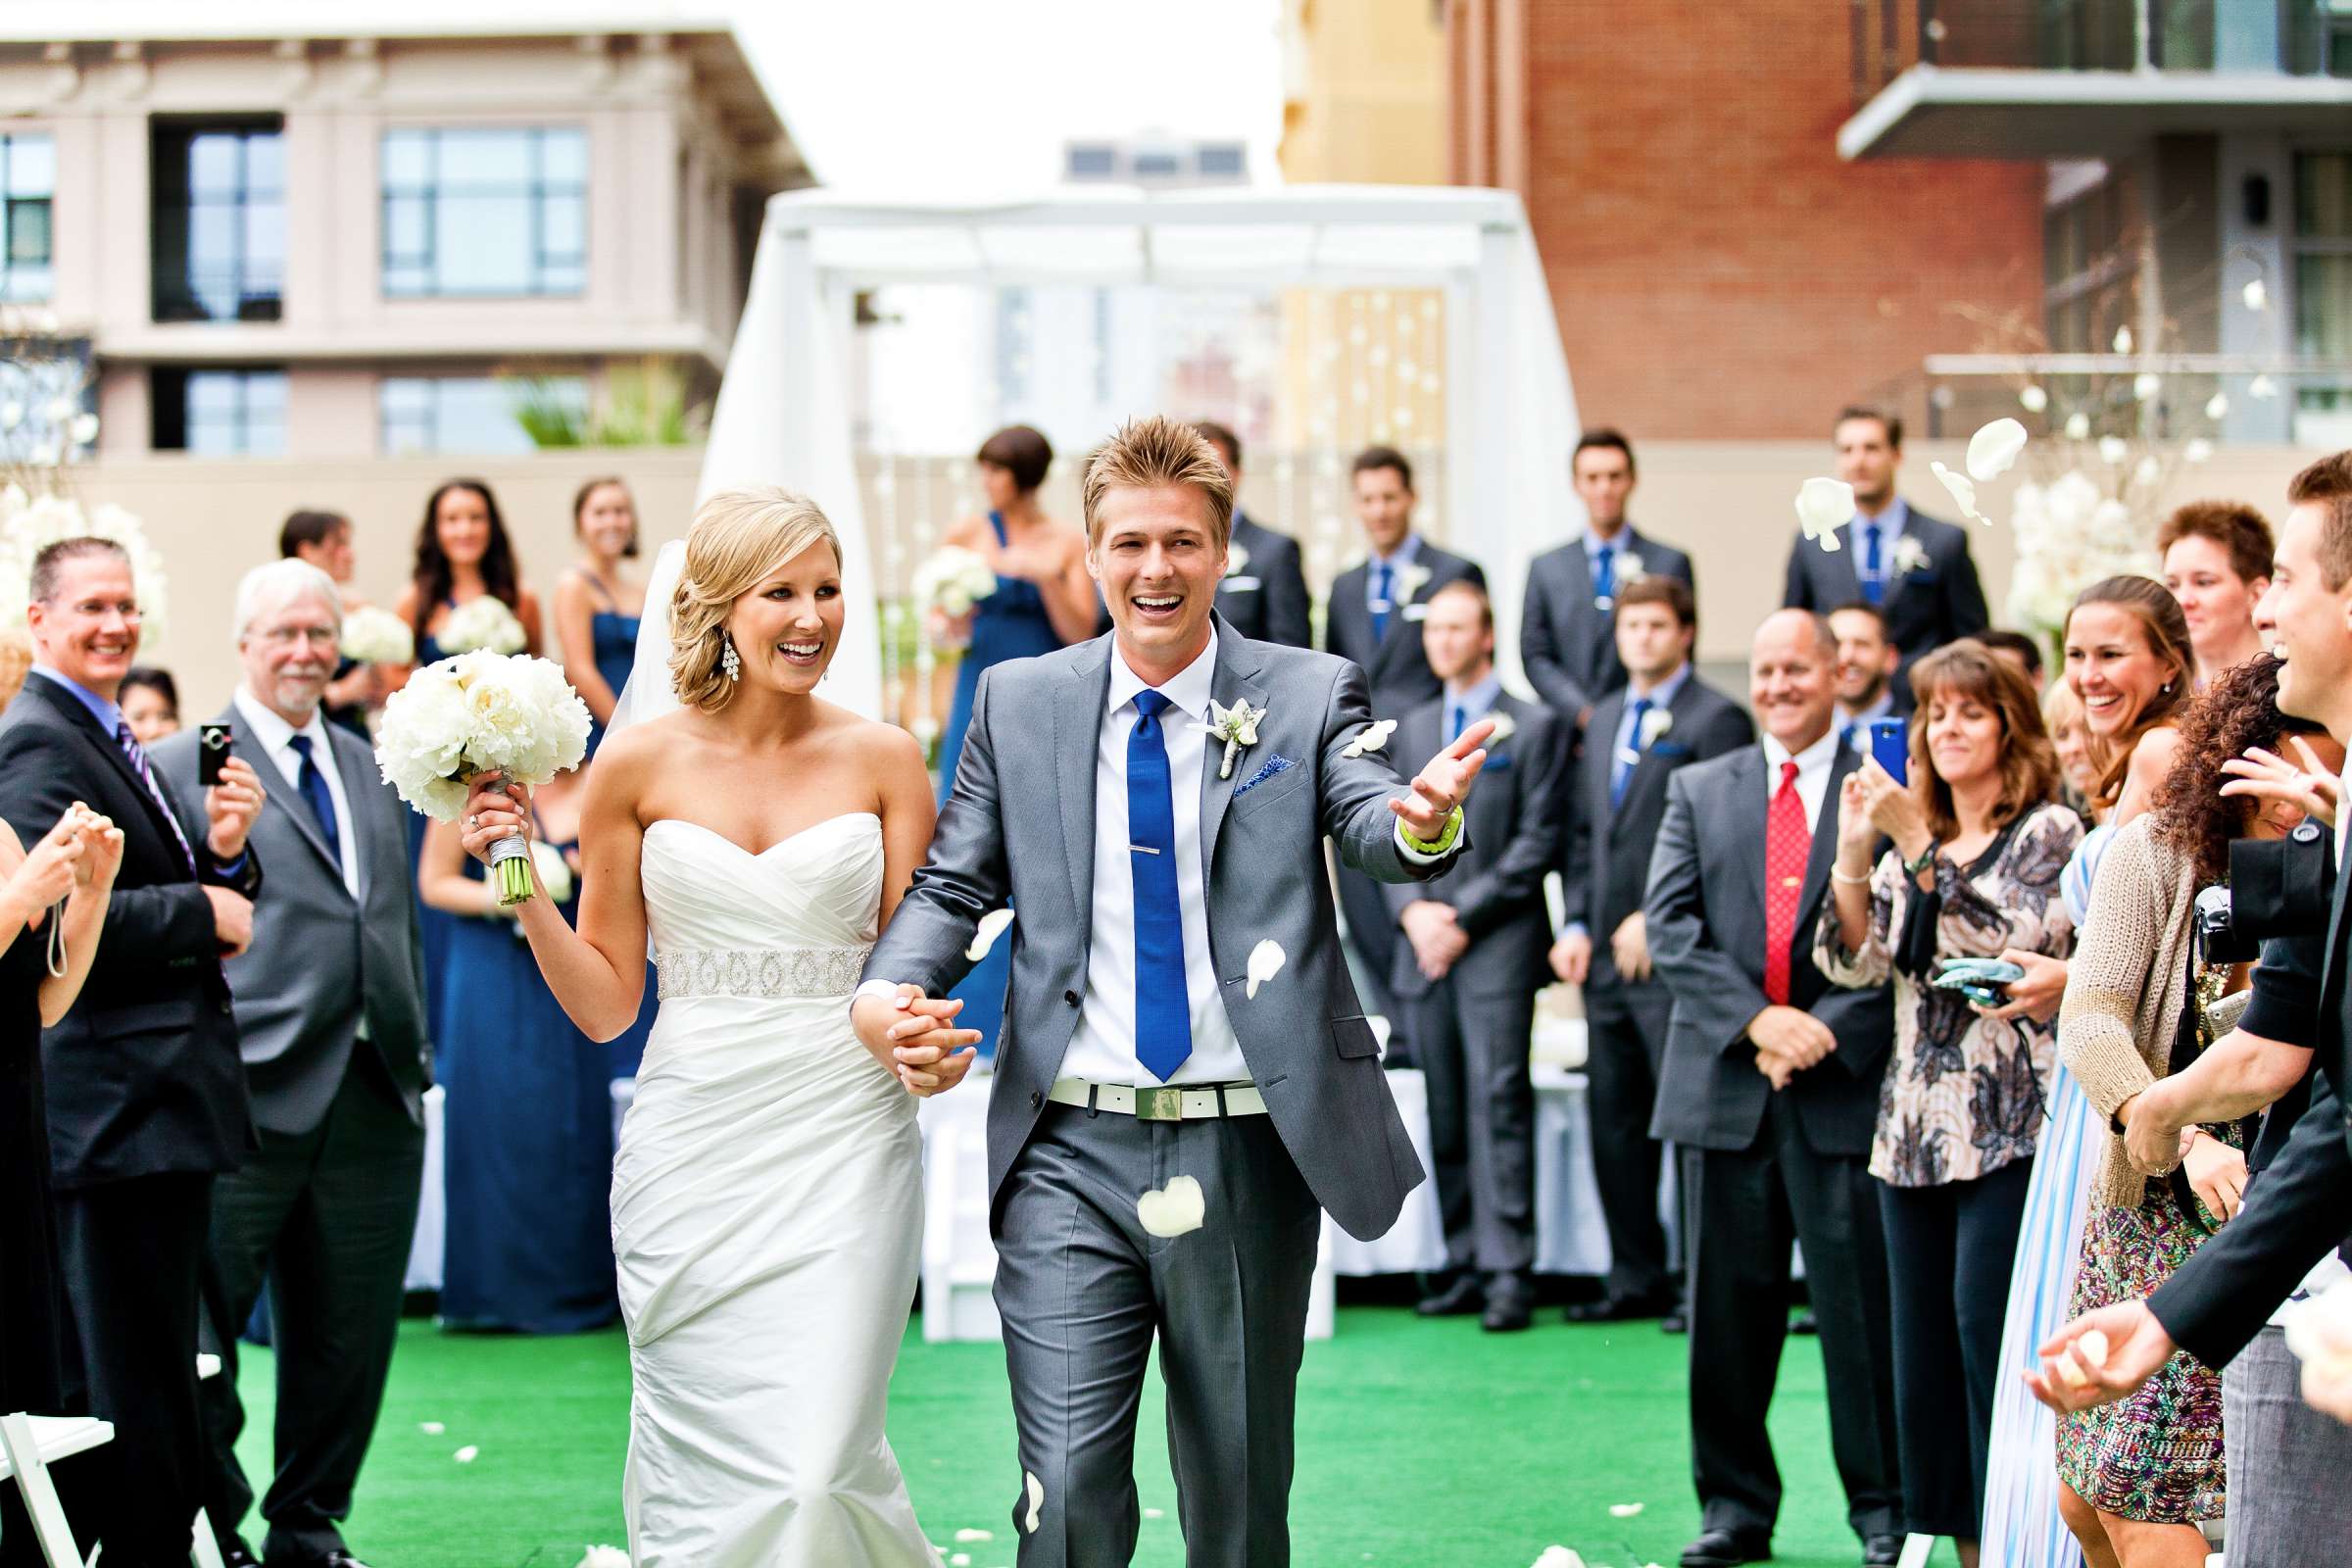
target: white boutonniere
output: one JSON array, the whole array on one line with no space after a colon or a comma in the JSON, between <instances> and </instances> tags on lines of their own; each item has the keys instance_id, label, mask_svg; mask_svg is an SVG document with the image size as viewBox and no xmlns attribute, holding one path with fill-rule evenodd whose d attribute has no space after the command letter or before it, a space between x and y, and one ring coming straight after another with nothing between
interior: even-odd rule
<instances>
[{"instance_id":1,"label":"white boutonniere","mask_svg":"<svg viewBox=\"0 0 2352 1568\"><path fill-rule=\"evenodd\" d=\"M1671 711L1663 708L1654 708L1642 715L1636 741L1637 748L1645 751L1651 748L1657 740L1671 730L1673 720Z\"/></svg>"},{"instance_id":2,"label":"white boutonniere","mask_svg":"<svg viewBox=\"0 0 2352 1568\"><path fill-rule=\"evenodd\" d=\"M1614 575L1621 586L1641 580L1645 574L1643 563L1638 555L1627 553L1618 557Z\"/></svg>"},{"instance_id":3,"label":"white boutonniere","mask_svg":"<svg viewBox=\"0 0 2352 1568\"><path fill-rule=\"evenodd\" d=\"M1432 568L1415 563L1400 566L1396 573L1399 603L1408 603L1413 600L1433 575Z\"/></svg>"},{"instance_id":4,"label":"white boutonniere","mask_svg":"<svg viewBox=\"0 0 2352 1568\"><path fill-rule=\"evenodd\" d=\"M1230 577L1237 575L1246 570L1250 558L1247 548L1237 544L1230 544L1228 550L1228 563L1224 575Z\"/></svg>"},{"instance_id":5,"label":"white boutonniere","mask_svg":"<svg viewBox=\"0 0 2352 1568\"><path fill-rule=\"evenodd\" d=\"M1363 730L1343 750L1342 757L1352 759L1383 750L1387 740L1396 727L1397 720L1382 719L1371 723Z\"/></svg>"},{"instance_id":6,"label":"white boutonniere","mask_svg":"<svg viewBox=\"0 0 2352 1568\"><path fill-rule=\"evenodd\" d=\"M1194 729L1224 741L1224 750L1218 775L1220 779L1229 777L1240 751L1255 745L1257 741L1256 724L1266 716L1266 709L1251 709L1246 701L1239 701L1229 709L1218 704L1212 699L1210 705L1210 723L1192 725Z\"/></svg>"},{"instance_id":7,"label":"white boutonniere","mask_svg":"<svg viewBox=\"0 0 2352 1568\"><path fill-rule=\"evenodd\" d=\"M1891 559L1892 571L1897 576L1928 568L1932 564L1930 557L1917 539L1907 534L1897 540Z\"/></svg>"},{"instance_id":8,"label":"white boutonniere","mask_svg":"<svg viewBox=\"0 0 2352 1568\"><path fill-rule=\"evenodd\" d=\"M1516 722L1507 711L1496 710L1486 715L1494 727L1486 744L1489 751L1497 748L1514 734L1517 727Z\"/></svg>"}]
</instances>

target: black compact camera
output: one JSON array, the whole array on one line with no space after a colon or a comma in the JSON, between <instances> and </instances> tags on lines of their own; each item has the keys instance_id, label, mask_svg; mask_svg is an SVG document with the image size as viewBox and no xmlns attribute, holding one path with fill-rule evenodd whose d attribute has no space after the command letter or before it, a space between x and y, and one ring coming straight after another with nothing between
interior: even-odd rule
<instances>
[{"instance_id":1,"label":"black compact camera","mask_svg":"<svg viewBox=\"0 0 2352 1568\"><path fill-rule=\"evenodd\" d=\"M199 785L208 789L220 783L222 765L232 754L233 740L231 727L226 724L207 723L199 726Z\"/></svg>"},{"instance_id":2,"label":"black compact camera","mask_svg":"<svg viewBox=\"0 0 2352 1568\"><path fill-rule=\"evenodd\" d=\"M2198 960L2201 965L2248 963L2259 957L2260 940L2245 933L2235 921L2230 888L2217 885L2202 889L2194 899L2192 923Z\"/></svg>"}]
</instances>

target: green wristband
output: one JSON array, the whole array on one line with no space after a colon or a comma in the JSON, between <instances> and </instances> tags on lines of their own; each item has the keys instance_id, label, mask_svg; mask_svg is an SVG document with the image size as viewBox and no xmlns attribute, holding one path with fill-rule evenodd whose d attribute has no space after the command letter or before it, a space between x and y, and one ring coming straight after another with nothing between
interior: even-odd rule
<instances>
[{"instance_id":1,"label":"green wristband","mask_svg":"<svg viewBox=\"0 0 2352 1568\"><path fill-rule=\"evenodd\" d=\"M1408 849L1425 856L1441 855L1450 850L1459 835L1463 820L1463 809L1458 804L1449 813L1442 833L1435 843L1426 843L1415 837L1410 829L1399 823L1400 840Z\"/></svg>"}]
</instances>

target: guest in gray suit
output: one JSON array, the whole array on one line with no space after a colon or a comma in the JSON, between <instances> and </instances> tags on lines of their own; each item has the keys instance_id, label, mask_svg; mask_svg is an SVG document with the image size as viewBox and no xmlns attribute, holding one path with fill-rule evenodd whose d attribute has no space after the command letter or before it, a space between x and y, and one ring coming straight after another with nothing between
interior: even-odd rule
<instances>
[{"instance_id":1,"label":"guest in gray suit","mask_svg":"<svg viewBox=\"0 0 2352 1568\"><path fill-rule=\"evenodd\" d=\"M1483 786L1466 809L1473 843L1447 874L1425 885L1389 884L1385 890L1402 932L1390 983L1408 1008L1427 1085L1434 1168L1448 1255L1443 1284L1418 1306L1429 1317L1483 1310L1483 1327L1499 1333L1531 1325L1536 1236L1534 1204L1534 1092L1528 1059L1537 992L1550 980L1544 963L1549 932L1543 883L1557 858L1567 762L1566 737L1549 710L1504 692L1494 666L1494 631L1491 605L1482 589L1458 580L1434 595L1422 630L1430 662L1446 684L1441 697L1400 719L1394 741L1403 757L1434 754L1483 718L1495 720Z\"/></svg>"},{"instance_id":2,"label":"guest in gray suit","mask_svg":"<svg viewBox=\"0 0 2352 1568\"><path fill-rule=\"evenodd\" d=\"M1216 609L1241 636L1301 648L1312 647L1310 600L1302 569L1300 547L1296 540L1243 514L1237 503L1233 517L1227 573L1218 586ZM1225 466L1235 496L1239 495L1243 476L1240 439L1227 425L1211 420L1196 420L1195 429L1208 441Z\"/></svg>"},{"instance_id":3,"label":"guest in gray suit","mask_svg":"<svg viewBox=\"0 0 2352 1568\"><path fill-rule=\"evenodd\" d=\"M1537 557L1530 566L1521 630L1521 653L1528 677L1547 705L1580 732L1602 698L1626 685L1627 670L1619 659L1612 630L1613 612L1622 590L1645 578L1679 578L1695 595L1693 566L1686 553L1635 530L1626 514L1637 480L1635 458L1628 438L1612 428L1585 431L1572 455L1572 477L1588 515L1585 534Z\"/></svg>"},{"instance_id":4,"label":"guest in gray suit","mask_svg":"<svg viewBox=\"0 0 2352 1568\"><path fill-rule=\"evenodd\" d=\"M1751 698L1763 741L1673 774L1645 895L1649 949L1675 1003L1652 1135L1684 1146L1696 1230L1690 1273L1690 1408L1694 1477L1705 1528L1680 1558L1684 1568L1724 1568L1767 1557L1782 1490L1765 1422L1786 1335L1791 1243L1800 1241L1826 1366L1832 1446L1867 1566L1892 1568L1904 1544L1893 1423L1888 1281L1875 1189L1867 1170L1882 1075L1893 1036L1889 991L1837 989L1813 964L1811 936L1835 856L1838 783L1858 762L1833 730L1835 637L1820 615L1784 610L1765 618L1751 649Z\"/></svg>"},{"instance_id":5,"label":"guest in gray suit","mask_svg":"<svg viewBox=\"0 0 2352 1568\"><path fill-rule=\"evenodd\" d=\"M1631 677L1628 686L1600 700L1573 773L1574 805L1562 867L1565 921L1548 959L1557 978L1582 986L1586 1012L1592 1161L1612 1255L1603 1299L1569 1305L1570 1322L1601 1322L1664 1316L1680 1319L1669 1286L1666 1239L1658 1218L1660 1145L1648 1136L1674 999L1654 970L1642 901L1650 855L1664 810L1668 780L1678 769L1752 743L1755 728L1743 710L1699 679L1690 665L1696 617L1690 588L1678 579L1656 574L1626 585L1616 611L1616 656Z\"/></svg>"},{"instance_id":6,"label":"guest in gray suit","mask_svg":"<svg viewBox=\"0 0 2352 1568\"><path fill-rule=\"evenodd\" d=\"M1856 406L1842 411L1833 430L1838 476L1854 486L1857 514L1844 530L1843 548L1829 552L1800 536L1791 544L1784 606L1825 612L1857 600L1880 608L1900 655L1895 689L1906 692L1909 665L1928 651L1985 629L1990 621L1965 530L1911 509L1896 492L1896 472L1901 461L1902 420L1880 410Z\"/></svg>"},{"instance_id":7,"label":"guest in gray suit","mask_svg":"<svg viewBox=\"0 0 2352 1568\"><path fill-rule=\"evenodd\" d=\"M1425 541L1412 526L1416 498L1409 460L1394 448L1374 445L1360 452L1352 463L1351 485L1354 510L1370 552L1369 558L1336 576L1326 605L1325 651L1356 662L1369 680L1371 717L1393 721L1440 694L1442 680L1430 666L1419 628L1432 595L1451 581L1466 579L1482 589L1486 586L1481 566ZM1387 988L1397 941L1394 919L1378 882L1342 866L1338 873L1339 899L1360 965L1358 975L1371 1007L1390 1020L1389 1059L1399 1066L1413 1063L1408 1016Z\"/></svg>"},{"instance_id":8,"label":"guest in gray suit","mask_svg":"<svg viewBox=\"0 0 2352 1568\"><path fill-rule=\"evenodd\" d=\"M1216 454L1186 424L1152 416L1131 423L1091 458L1082 486L1090 564L1116 620L1112 636L988 671L931 853L868 961L852 1019L871 1050L894 1051L907 1088L924 1094L951 1082L968 1056L928 1041L953 1023L930 1004L972 966L966 950L983 915L1013 906L1011 978L987 1120L996 1277L1023 1470L1012 1510L1022 1568L1098 1568L1129 1562L1141 1523L1132 1471L1135 1416L1155 1333L1167 1389L1170 1441L1190 1563L1277 1568L1288 1563L1295 1392L1321 1208L1358 1238L1384 1234L1423 1175L1382 1075L1377 1043L1341 961L1321 842L1328 834L1346 862L1392 882L1442 876L1462 851L1462 807L1492 725L1476 724L1404 786L1373 740L1361 672L1342 660L1240 638L1212 610L1226 551L1231 493ZM1253 716L1211 736L1212 708Z\"/></svg>"},{"instance_id":9,"label":"guest in gray suit","mask_svg":"<svg viewBox=\"0 0 2352 1568\"><path fill-rule=\"evenodd\" d=\"M271 874L254 904L254 945L226 966L261 1149L216 1187L209 1248L219 1287L218 1346L229 1368L204 1385L211 1449L205 1506L228 1563L256 1561L235 1532L255 1496L232 1448L244 1422L235 1383L235 1337L269 1281L276 1360L275 1475L262 1502L270 1568L359 1568L339 1534L380 1406L398 1322L424 1155L420 1099L427 1075L421 972L404 808L381 778L367 742L325 719L320 703L337 666L342 603L331 578L314 565L289 558L253 569L239 585L234 620L244 680L220 717L271 799L252 836ZM198 800L199 735L185 732L158 746L154 759L181 804Z\"/></svg>"}]
</instances>

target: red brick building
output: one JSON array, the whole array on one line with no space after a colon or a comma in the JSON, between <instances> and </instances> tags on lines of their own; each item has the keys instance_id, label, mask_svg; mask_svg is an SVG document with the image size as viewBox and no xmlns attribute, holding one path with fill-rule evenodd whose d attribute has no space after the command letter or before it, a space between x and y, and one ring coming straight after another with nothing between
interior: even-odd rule
<instances>
[{"instance_id":1,"label":"red brick building","mask_svg":"<svg viewBox=\"0 0 2352 1568\"><path fill-rule=\"evenodd\" d=\"M1676 0L1446 0L1451 179L1520 191L1545 265L1584 418L1620 425L1640 438L1764 439L1825 437L1837 408L1859 397L1887 401L1916 420L1927 414L1926 357L1994 347L1989 319L2008 315L2038 326L2043 311L2044 163L1940 157L1841 160L1837 134L1906 55L1914 6L1894 0L1750 0L1733 6ZM1890 41L1877 29L1893 13L1899 33Z\"/></svg>"}]
</instances>

